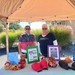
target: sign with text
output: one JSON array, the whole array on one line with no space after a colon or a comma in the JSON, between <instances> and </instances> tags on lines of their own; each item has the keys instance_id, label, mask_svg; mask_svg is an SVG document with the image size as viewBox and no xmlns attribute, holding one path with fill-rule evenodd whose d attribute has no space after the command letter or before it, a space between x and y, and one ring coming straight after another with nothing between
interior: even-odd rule
<instances>
[{"instance_id":1,"label":"sign with text","mask_svg":"<svg viewBox=\"0 0 75 75\"><path fill-rule=\"evenodd\" d=\"M28 63L31 63L39 61L39 57L38 48L37 46L28 46L27 51L27 57Z\"/></svg>"}]
</instances>

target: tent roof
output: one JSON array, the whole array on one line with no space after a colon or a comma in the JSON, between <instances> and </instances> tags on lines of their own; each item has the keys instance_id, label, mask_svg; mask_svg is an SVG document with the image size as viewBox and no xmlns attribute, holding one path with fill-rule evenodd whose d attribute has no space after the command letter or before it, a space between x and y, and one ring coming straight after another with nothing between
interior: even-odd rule
<instances>
[{"instance_id":1,"label":"tent roof","mask_svg":"<svg viewBox=\"0 0 75 75\"><path fill-rule=\"evenodd\" d=\"M3 18L7 18L8 17L16 11L21 5L24 0L0 0L0 19Z\"/></svg>"},{"instance_id":2,"label":"tent roof","mask_svg":"<svg viewBox=\"0 0 75 75\"><path fill-rule=\"evenodd\" d=\"M24 0L24 3L23 0L22 1L22 2L21 1L22 0L20 0L19 1L19 2L18 1L18 0L15 0L14 1L16 2L14 3L18 2L19 3L20 2L21 3L22 3L22 4L20 8L16 10L15 8L17 8L13 3L13 0L12 0L11 1L12 1L12 5L11 6L13 5L13 7L11 7L11 9L8 13L8 10L5 14L3 10L2 15L7 16L8 16L8 21L12 22L17 21L29 21L27 22L32 21L42 21L57 20L75 20L75 0ZM11 12L14 12L12 15ZM6 0L2 0L0 1L4 1ZM7 0L8 1L9 3L9 0ZM6 10L5 7L4 9ZM14 11L13 9L14 8Z\"/></svg>"}]
</instances>

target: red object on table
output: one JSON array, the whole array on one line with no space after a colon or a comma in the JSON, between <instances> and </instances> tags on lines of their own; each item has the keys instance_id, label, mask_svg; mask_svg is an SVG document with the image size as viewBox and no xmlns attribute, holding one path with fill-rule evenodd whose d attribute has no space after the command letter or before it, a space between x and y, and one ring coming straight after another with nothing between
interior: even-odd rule
<instances>
[{"instance_id":1,"label":"red object on table","mask_svg":"<svg viewBox=\"0 0 75 75\"><path fill-rule=\"evenodd\" d=\"M34 71L38 72L42 71L42 69L40 63L34 62L31 66Z\"/></svg>"},{"instance_id":2,"label":"red object on table","mask_svg":"<svg viewBox=\"0 0 75 75\"><path fill-rule=\"evenodd\" d=\"M46 60L47 59L42 58L40 63L42 68L43 69L49 70L48 69L48 64Z\"/></svg>"}]
</instances>

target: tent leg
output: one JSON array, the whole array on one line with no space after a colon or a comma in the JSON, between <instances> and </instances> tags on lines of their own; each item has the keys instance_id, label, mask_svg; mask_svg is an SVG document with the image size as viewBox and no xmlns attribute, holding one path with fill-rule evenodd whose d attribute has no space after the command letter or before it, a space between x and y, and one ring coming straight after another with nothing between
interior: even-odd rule
<instances>
[{"instance_id":1,"label":"tent leg","mask_svg":"<svg viewBox=\"0 0 75 75\"><path fill-rule=\"evenodd\" d=\"M6 47L7 59L8 60L9 49L8 38L8 28L9 24L6 20Z\"/></svg>"}]
</instances>

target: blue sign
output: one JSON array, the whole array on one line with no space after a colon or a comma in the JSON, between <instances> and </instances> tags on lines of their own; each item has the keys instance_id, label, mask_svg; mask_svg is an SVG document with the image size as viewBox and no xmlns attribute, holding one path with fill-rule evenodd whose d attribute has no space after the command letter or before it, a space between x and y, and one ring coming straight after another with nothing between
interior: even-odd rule
<instances>
[{"instance_id":1,"label":"blue sign","mask_svg":"<svg viewBox=\"0 0 75 75\"><path fill-rule=\"evenodd\" d=\"M18 52L12 52L8 54L8 60L12 65L17 64L18 64L19 61L18 56Z\"/></svg>"}]
</instances>

